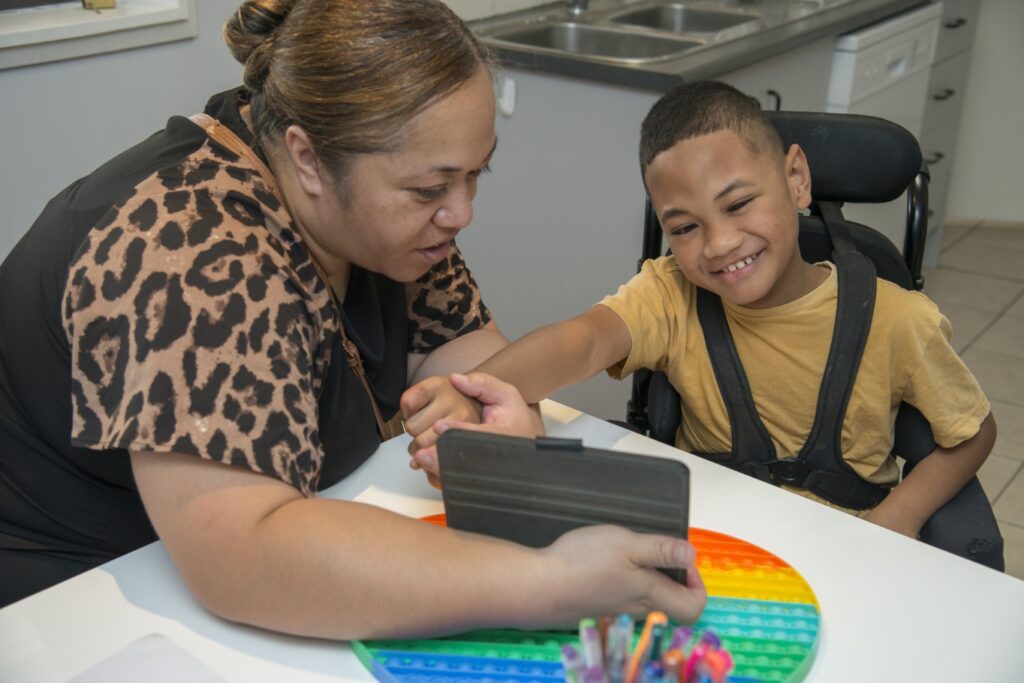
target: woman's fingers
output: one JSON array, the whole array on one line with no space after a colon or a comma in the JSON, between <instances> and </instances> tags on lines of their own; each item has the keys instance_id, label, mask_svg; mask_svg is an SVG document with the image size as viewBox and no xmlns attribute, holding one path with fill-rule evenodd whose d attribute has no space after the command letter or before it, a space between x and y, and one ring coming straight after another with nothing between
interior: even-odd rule
<instances>
[{"instance_id":1,"label":"woman's fingers","mask_svg":"<svg viewBox=\"0 0 1024 683\"><path fill-rule=\"evenodd\" d=\"M573 576L568 585L580 591L579 595L566 596L574 611L584 611L593 614L617 612L639 613L656 609L663 611L677 621L689 623L696 621L706 605L707 593L696 566L696 552L687 541L662 535L636 533L615 525L578 528L565 534L547 549L567 563ZM673 580L657 569L684 569L687 577L685 586Z\"/></svg>"}]
</instances>

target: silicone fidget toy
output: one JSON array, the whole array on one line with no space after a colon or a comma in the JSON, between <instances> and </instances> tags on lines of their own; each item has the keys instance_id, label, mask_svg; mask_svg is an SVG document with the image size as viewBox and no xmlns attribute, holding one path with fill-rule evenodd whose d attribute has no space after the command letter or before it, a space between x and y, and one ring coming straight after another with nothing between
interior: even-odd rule
<instances>
[{"instance_id":1,"label":"silicone fidget toy","mask_svg":"<svg viewBox=\"0 0 1024 683\"><path fill-rule=\"evenodd\" d=\"M813 662L818 642L820 615L815 595L801 575L780 558L750 543L717 532L691 528L688 537L698 551L698 566L709 593L707 607L695 626L692 644L698 640L704 629L713 629L733 658L734 668L728 679L729 683L788 682L802 681ZM546 631L486 630L429 640L352 642L356 655L378 681L385 683L457 683L469 680L484 683L559 683L564 680L560 655L562 644L578 642L577 631ZM444 525L444 514L425 518L429 522Z\"/></svg>"}]
</instances>

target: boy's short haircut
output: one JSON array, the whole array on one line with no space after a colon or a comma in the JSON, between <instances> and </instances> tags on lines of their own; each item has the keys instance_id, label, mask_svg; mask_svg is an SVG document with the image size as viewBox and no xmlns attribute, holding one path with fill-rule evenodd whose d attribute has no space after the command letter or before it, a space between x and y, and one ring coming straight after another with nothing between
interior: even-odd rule
<instances>
[{"instance_id":1,"label":"boy's short haircut","mask_svg":"<svg viewBox=\"0 0 1024 683\"><path fill-rule=\"evenodd\" d=\"M644 179L648 167L657 156L681 141L723 130L732 130L756 153L768 152L781 158L784 154L783 144L774 126L768 121L757 100L744 94L727 84L716 81L696 81L678 86L659 99L651 108L642 124L639 150L641 170Z\"/></svg>"}]
</instances>

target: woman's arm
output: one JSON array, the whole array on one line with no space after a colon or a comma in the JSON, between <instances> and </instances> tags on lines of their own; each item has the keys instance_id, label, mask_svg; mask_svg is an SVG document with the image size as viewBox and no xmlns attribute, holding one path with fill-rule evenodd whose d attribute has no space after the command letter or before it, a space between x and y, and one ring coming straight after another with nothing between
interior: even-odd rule
<instances>
[{"instance_id":1,"label":"woman's arm","mask_svg":"<svg viewBox=\"0 0 1024 683\"><path fill-rule=\"evenodd\" d=\"M427 354L413 353L408 354L407 371L407 386L412 386L432 376L444 376L454 372L466 372L508 345L509 341L499 330L493 319L480 329L452 339Z\"/></svg>"},{"instance_id":2,"label":"woman's arm","mask_svg":"<svg viewBox=\"0 0 1024 683\"><path fill-rule=\"evenodd\" d=\"M996 436L996 426L991 412L982 423L977 434L953 448L937 448L920 462L903 481L899 483L879 505L863 518L908 536L917 538L923 526L934 513L957 494L977 472L988 456L994 444Z\"/></svg>"},{"instance_id":3,"label":"woman's arm","mask_svg":"<svg viewBox=\"0 0 1024 683\"><path fill-rule=\"evenodd\" d=\"M149 517L186 583L208 609L226 619L286 633L341 639L424 636L501 625L525 628L571 624L583 616L626 611L638 614L656 607L683 621L695 621L707 597L694 566L693 548L684 541L660 536L642 535L611 527L593 527L570 532L547 549L537 550L490 538L443 529L361 503L304 498L290 486L264 475L184 455L132 452L133 471ZM686 567L690 586L679 586L649 567Z\"/></svg>"}]
</instances>

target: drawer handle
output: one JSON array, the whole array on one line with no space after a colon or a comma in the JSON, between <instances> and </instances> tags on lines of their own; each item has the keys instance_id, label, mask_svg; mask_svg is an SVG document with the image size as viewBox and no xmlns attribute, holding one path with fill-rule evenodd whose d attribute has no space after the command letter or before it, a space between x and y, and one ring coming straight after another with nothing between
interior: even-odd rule
<instances>
[{"instance_id":1,"label":"drawer handle","mask_svg":"<svg viewBox=\"0 0 1024 683\"><path fill-rule=\"evenodd\" d=\"M955 29L960 27L968 23L967 19L960 17L950 21L945 22L945 27L951 29Z\"/></svg>"},{"instance_id":2,"label":"drawer handle","mask_svg":"<svg viewBox=\"0 0 1024 683\"><path fill-rule=\"evenodd\" d=\"M937 151L931 157L927 157L923 160L930 166L936 164L941 161L945 157L944 153Z\"/></svg>"},{"instance_id":3,"label":"drawer handle","mask_svg":"<svg viewBox=\"0 0 1024 683\"><path fill-rule=\"evenodd\" d=\"M951 88L945 88L940 91L933 94L933 99L938 101L942 101L946 100L955 95L955 90Z\"/></svg>"}]
</instances>

